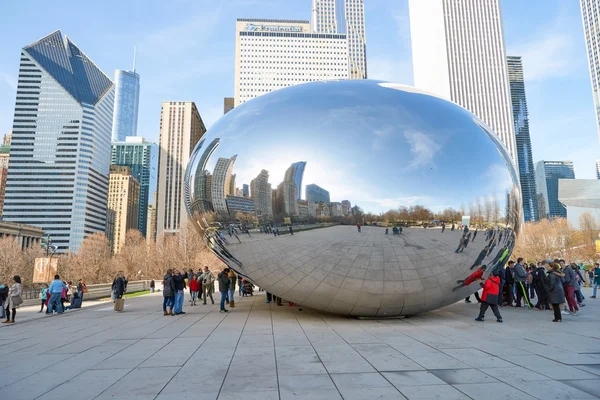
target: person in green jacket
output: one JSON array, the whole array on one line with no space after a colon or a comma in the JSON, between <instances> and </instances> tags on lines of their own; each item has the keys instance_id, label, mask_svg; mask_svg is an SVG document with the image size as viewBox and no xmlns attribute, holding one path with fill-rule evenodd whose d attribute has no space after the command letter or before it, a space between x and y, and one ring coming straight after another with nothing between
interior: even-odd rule
<instances>
[{"instance_id":1,"label":"person in green jacket","mask_svg":"<svg viewBox=\"0 0 600 400\"><path fill-rule=\"evenodd\" d=\"M593 294L590 298L596 298L597 290L598 286L600 286L600 265L599 263L595 263L593 277L594 277L593 284Z\"/></svg>"}]
</instances>

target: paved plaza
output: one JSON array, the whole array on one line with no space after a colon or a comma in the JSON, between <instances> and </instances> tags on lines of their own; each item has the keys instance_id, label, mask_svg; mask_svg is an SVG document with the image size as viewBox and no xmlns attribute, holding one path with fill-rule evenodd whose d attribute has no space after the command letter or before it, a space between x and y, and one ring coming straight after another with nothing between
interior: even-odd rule
<instances>
[{"instance_id":1,"label":"paved plaza","mask_svg":"<svg viewBox=\"0 0 600 400\"><path fill-rule=\"evenodd\" d=\"M235 309L227 314L219 313L217 305L185 307L186 315L164 317L161 310L162 296L156 294L126 300L125 313L112 312L112 303L99 303L58 316L42 316L32 307L19 310L16 324L0 327L0 352L3 362L0 371L0 399L179 399L245 399L444 399L600 399L600 302L590 298L579 317L565 315L563 324L551 323L552 313L525 309L501 308L505 323L500 325L491 317L484 323L474 322L479 305L461 302L438 310L406 319L352 319L290 307L264 303L264 294L258 293L255 297L240 298ZM586 288L583 293L589 298L590 290Z\"/></svg>"}]
</instances>

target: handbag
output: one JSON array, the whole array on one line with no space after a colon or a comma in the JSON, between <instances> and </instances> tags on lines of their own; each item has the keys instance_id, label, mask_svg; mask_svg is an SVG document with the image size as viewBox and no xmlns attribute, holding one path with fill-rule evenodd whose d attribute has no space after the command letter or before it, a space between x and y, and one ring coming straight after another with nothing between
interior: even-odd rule
<instances>
[{"instance_id":1,"label":"handbag","mask_svg":"<svg viewBox=\"0 0 600 400\"><path fill-rule=\"evenodd\" d=\"M21 296L19 295L15 296L13 296L11 297L13 305L16 306L18 306L22 304L23 302L23 300Z\"/></svg>"}]
</instances>

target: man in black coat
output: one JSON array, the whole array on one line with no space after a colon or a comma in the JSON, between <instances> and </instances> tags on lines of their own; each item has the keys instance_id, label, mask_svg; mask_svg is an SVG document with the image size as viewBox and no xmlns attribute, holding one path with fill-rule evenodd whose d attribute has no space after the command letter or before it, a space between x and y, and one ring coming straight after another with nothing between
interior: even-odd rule
<instances>
[{"instance_id":1,"label":"man in black coat","mask_svg":"<svg viewBox=\"0 0 600 400\"><path fill-rule=\"evenodd\" d=\"M542 310L549 310L550 308L548 304L546 284L546 271L545 266L546 262L545 261L538 263L536 270L532 274L532 283L534 287L538 300L535 308Z\"/></svg>"},{"instance_id":2,"label":"man in black coat","mask_svg":"<svg viewBox=\"0 0 600 400\"><path fill-rule=\"evenodd\" d=\"M229 273L229 268L224 268L218 275L217 279L219 283L219 290L221 294L220 307L220 312L224 313L229 311L225 307L225 301L228 295L228 291L230 286L230 280L228 275Z\"/></svg>"}]
</instances>

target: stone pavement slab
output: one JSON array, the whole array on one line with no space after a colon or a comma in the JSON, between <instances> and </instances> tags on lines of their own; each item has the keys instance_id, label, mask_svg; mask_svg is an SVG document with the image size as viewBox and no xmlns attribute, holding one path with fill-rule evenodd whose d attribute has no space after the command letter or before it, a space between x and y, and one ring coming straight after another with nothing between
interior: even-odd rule
<instances>
[{"instance_id":1,"label":"stone pavement slab","mask_svg":"<svg viewBox=\"0 0 600 400\"><path fill-rule=\"evenodd\" d=\"M226 314L219 313L217 305L184 306L187 314L173 317L162 315L160 293L127 300L124 313L114 313L110 304L98 304L52 317L36 313L37 309L20 309L16 325L0 326L0 355L6 362L0 364L0 398L13 400L84 399L192 399L196 400L259 399L263 400L314 399L486 399L600 399L600 302L589 299L580 316L565 315L562 324L551 323L552 313L526 309L501 308L505 324L498 324L493 320L477 323L478 304L461 302L438 310L408 318L378 319L352 319L313 311L307 308L265 304L263 293L251 297L238 298L235 309Z\"/></svg>"}]
</instances>

